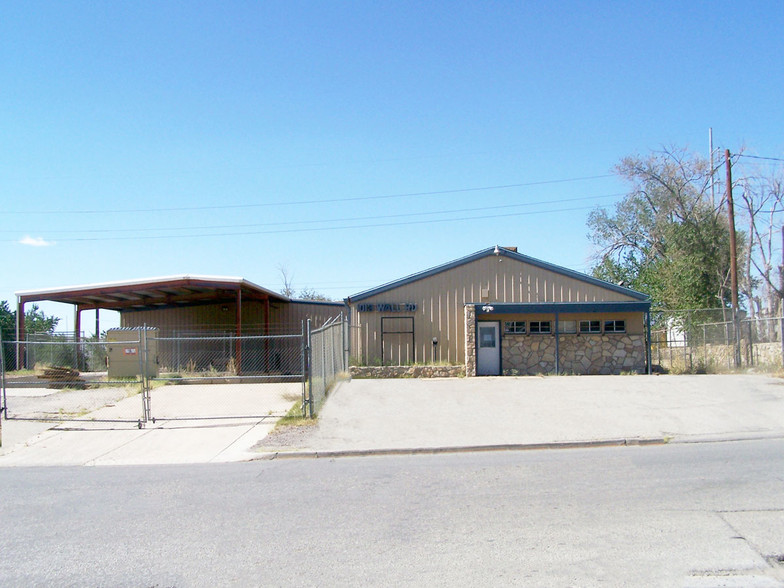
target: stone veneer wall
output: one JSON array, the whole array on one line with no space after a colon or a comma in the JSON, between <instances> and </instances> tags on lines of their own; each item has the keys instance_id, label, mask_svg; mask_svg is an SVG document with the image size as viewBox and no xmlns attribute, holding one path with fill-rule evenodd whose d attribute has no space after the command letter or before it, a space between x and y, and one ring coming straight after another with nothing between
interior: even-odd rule
<instances>
[{"instance_id":1,"label":"stone veneer wall","mask_svg":"<svg viewBox=\"0 0 784 588\"><path fill-rule=\"evenodd\" d=\"M644 335L613 334L602 335L561 335L559 342L559 372L565 374L617 374L627 371L644 373L646 353ZM532 375L555 372L555 335L519 335L503 334L502 339L502 374L507 375Z\"/></svg>"},{"instance_id":2,"label":"stone veneer wall","mask_svg":"<svg viewBox=\"0 0 784 588\"><path fill-rule=\"evenodd\" d=\"M417 366L351 366L350 371L352 378L424 378L457 377L464 375L464 367L459 365L455 366L447 365L419 365Z\"/></svg>"},{"instance_id":3,"label":"stone veneer wall","mask_svg":"<svg viewBox=\"0 0 784 588\"><path fill-rule=\"evenodd\" d=\"M465 375L469 377L476 377L476 308L472 305L465 305L465 356L466 360L465 367Z\"/></svg>"}]
</instances>

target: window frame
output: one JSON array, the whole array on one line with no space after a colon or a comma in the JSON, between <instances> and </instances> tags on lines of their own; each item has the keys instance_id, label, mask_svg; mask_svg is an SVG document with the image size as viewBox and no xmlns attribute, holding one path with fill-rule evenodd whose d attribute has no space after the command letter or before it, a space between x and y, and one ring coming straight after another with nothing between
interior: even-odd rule
<instances>
[{"instance_id":1,"label":"window frame","mask_svg":"<svg viewBox=\"0 0 784 588\"><path fill-rule=\"evenodd\" d=\"M568 335L573 334L577 334L579 325L577 320L570 319L568 320L558 320L558 330L559 334L566 334ZM567 331L561 327L566 323L573 323L574 325L573 330Z\"/></svg>"},{"instance_id":2,"label":"window frame","mask_svg":"<svg viewBox=\"0 0 784 588\"><path fill-rule=\"evenodd\" d=\"M582 319L579 321L578 330L579 334L583 335L600 334L602 333L602 320L586 319ZM588 329L584 330L583 327L584 323L588 325ZM596 325L595 331L592 327L594 322Z\"/></svg>"},{"instance_id":3,"label":"window frame","mask_svg":"<svg viewBox=\"0 0 784 588\"><path fill-rule=\"evenodd\" d=\"M530 334L535 335L548 335L552 334L552 328L550 320L543 320L541 321L529 321L528 329ZM542 330L542 326L546 325L547 329L546 331ZM536 325L536 330L534 330L534 325Z\"/></svg>"},{"instance_id":4,"label":"window frame","mask_svg":"<svg viewBox=\"0 0 784 588\"><path fill-rule=\"evenodd\" d=\"M603 328L604 333L618 334L619 333L626 333L625 319L609 319L604 321ZM608 330L607 327L609 323L613 325L612 329ZM621 328L619 330L618 325L620 324Z\"/></svg>"},{"instance_id":5,"label":"window frame","mask_svg":"<svg viewBox=\"0 0 784 588\"><path fill-rule=\"evenodd\" d=\"M504 334L518 335L523 334L527 334L527 321L504 321Z\"/></svg>"}]
</instances>

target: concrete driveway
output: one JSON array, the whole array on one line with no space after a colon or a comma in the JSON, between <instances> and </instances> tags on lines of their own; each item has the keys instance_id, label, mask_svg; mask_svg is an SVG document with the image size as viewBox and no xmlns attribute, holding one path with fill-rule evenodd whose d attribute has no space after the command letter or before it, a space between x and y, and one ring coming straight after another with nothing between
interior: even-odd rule
<instances>
[{"instance_id":1,"label":"concrete driveway","mask_svg":"<svg viewBox=\"0 0 784 588\"><path fill-rule=\"evenodd\" d=\"M130 395L121 389L106 388L94 390L60 392L45 388L8 389L9 414L32 414L52 412L52 407L66 407L69 412L88 407L98 399L106 405L81 415L79 419L59 423L6 419L2 424L2 446L0 450L0 466L160 464L165 463L200 463L244 460L256 456L252 448L301 397L301 384L211 384L166 386L155 388L151 391L152 414L157 418L140 429L137 424L142 412L141 396L137 393Z\"/></svg>"},{"instance_id":2,"label":"concrete driveway","mask_svg":"<svg viewBox=\"0 0 784 588\"><path fill-rule=\"evenodd\" d=\"M306 438L301 440L299 448L318 451L518 445L619 440L671 439L675 441L717 440L766 436L784 436L784 380L758 375L706 375L660 376L633 375L629 376L572 376L439 379L355 380L343 384L330 396L321 413L318 427Z\"/></svg>"},{"instance_id":3,"label":"concrete driveway","mask_svg":"<svg viewBox=\"0 0 784 588\"><path fill-rule=\"evenodd\" d=\"M211 419L197 417L216 413L217 386L169 386L152 396L153 406L175 415L186 402L190 420L157 421L140 430L132 423L73 422L56 425L4 420L0 465L92 465L220 462L287 455L310 455L393 450L453 450L609 442L683 442L784 437L784 380L758 375L698 375L692 376L583 376L428 379L356 380L340 384L330 395L315 426L280 430L268 436L278 419L296 402L297 395L284 389L269 390L264 413L252 418ZM88 416L139 415L137 395L92 413ZM258 402L251 394L243 402Z\"/></svg>"}]
</instances>

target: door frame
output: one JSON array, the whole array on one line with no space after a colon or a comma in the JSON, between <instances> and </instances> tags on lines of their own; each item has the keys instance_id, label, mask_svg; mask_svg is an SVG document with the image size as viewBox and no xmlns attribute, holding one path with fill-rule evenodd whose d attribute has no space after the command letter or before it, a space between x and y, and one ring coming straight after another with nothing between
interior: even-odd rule
<instances>
[{"instance_id":1,"label":"door frame","mask_svg":"<svg viewBox=\"0 0 784 588\"><path fill-rule=\"evenodd\" d=\"M476 376L496 376L501 375L501 366L502 362L501 351L501 338L502 334L500 321L477 321L476 325ZM491 325L496 328L497 364L496 368L493 373L486 373L481 369L480 358L479 356L481 347L480 332L481 326Z\"/></svg>"}]
</instances>

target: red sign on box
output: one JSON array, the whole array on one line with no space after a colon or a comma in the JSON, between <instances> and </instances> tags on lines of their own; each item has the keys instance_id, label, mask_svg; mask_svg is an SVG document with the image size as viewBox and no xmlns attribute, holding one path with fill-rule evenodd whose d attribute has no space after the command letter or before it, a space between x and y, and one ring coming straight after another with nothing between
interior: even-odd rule
<instances>
[{"instance_id":1,"label":"red sign on box","mask_svg":"<svg viewBox=\"0 0 784 588\"><path fill-rule=\"evenodd\" d=\"M137 349L135 348L125 348L124 351L124 355L136 355L137 353Z\"/></svg>"}]
</instances>

